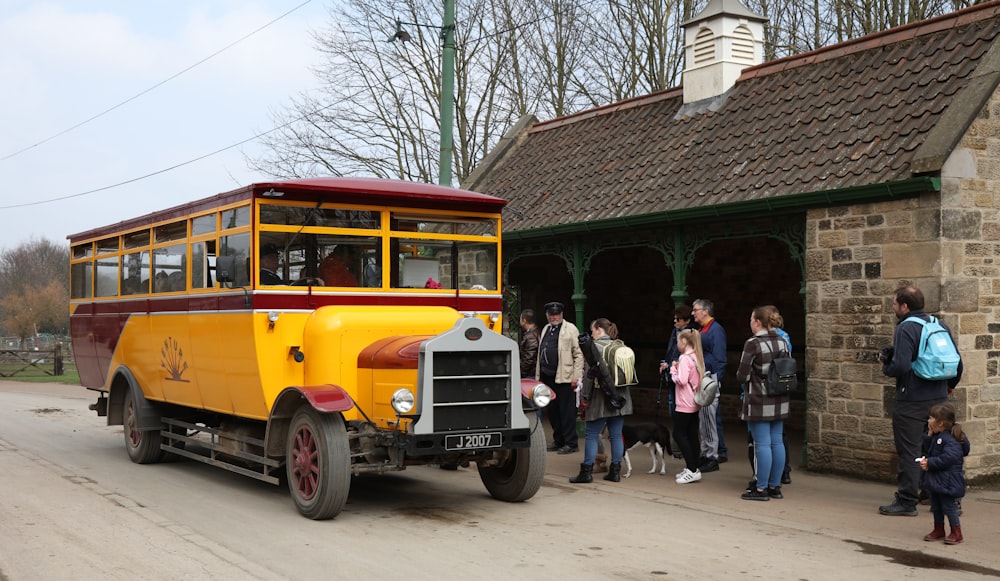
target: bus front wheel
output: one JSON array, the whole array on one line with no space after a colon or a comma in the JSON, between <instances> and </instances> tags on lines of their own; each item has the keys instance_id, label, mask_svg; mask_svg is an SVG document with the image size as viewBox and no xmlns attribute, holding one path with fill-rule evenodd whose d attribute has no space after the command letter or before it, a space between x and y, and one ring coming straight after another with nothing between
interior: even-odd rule
<instances>
[{"instance_id":1,"label":"bus front wheel","mask_svg":"<svg viewBox=\"0 0 1000 581\"><path fill-rule=\"evenodd\" d=\"M341 415L334 413L321 413L307 405L300 408L294 415L290 424L286 450L286 470L289 490L298 510L302 515L315 520L332 519L340 513L347 501L351 477L351 461L347 432Z\"/></svg>"},{"instance_id":2,"label":"bus front wheel","mask_svg":"<svg viewBox=\"0 0 1000 581\"><path fill-rule=\"evenodd\" d=\"M161 448L161 437L160 430L138 430L138 412L132 390L128 389L125 395L123 420L125 447L130 458L134 463L143 464L160 462L164 454Z\"/></svg>"},{"instance_id":3,"label":"bus front wheel","mask_svg":"<svg viewBox=\"0 0 1000 581\"><path fill-rule=\"evenodd\" d=\"M528 414L531 431L529 447L510 450L504 463L494 466L482 466L478 468L480 477L491 496L499 500L510 502L521 502L534 496L540 488L545 473L546 463L546 444L544 431L538 420L537 414L533 411Z\"/></svg>"}]
</instances>

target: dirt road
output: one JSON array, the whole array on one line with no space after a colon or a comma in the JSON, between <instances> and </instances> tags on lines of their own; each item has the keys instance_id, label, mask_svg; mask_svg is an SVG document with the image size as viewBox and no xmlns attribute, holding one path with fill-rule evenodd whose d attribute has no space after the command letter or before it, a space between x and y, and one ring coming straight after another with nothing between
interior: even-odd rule
<instances>
[{"instance_id":1,"label":"dirt road","mask_svg":"<svg viewBox=\"0 0 1000 581\"><path fill-rule=\"evenodd\" d=\"M285 490L187 460L142 466L130 463L123 449L121 426L109 427L86 407L94 398L81 388L0 381L0 581L47 579L458 579L550 579L562 577L577 579L725 579L759 577L774 579L977 579L1000 576L1000 492L972 492L965 502L966 544L950 547L920 541L932 523L925 508L917 518L879 517L874 508L892 494L890 486L796 472L784 500L759 503L740 501L738 489L746 483L746 467L732 462L695 485L677 486L670 476L648 475L649 454L633 453L634 476L618 484L570 485L565 478L575 472L582 455L549 455L548 475L540 493L527 503L507 504L490 499L473 468L452 472L424 467L388 475L355 478L346 510L335 521L313 522L297 514ZM680 471L680 462L671 459L667 472Z\"/></svg>"}]
</instances>

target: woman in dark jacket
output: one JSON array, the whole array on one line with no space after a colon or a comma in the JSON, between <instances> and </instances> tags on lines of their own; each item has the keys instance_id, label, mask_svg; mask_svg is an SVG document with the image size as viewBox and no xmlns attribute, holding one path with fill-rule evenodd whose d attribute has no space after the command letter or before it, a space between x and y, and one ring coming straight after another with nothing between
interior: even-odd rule
<instances>
[{"instance_id":1,"label":"woman in dark jacket","mask_svg":"<svg viewBox=\"0 0 1000 581\"><path fill-rule=\"evenodd\" d=\"M949 403L935 404L931 409L928 424L928 432L925 438L926 457L916 459L923 471L922 487L930 493L931 510L934 520L934 530L923 538L926 541L944 540L945 544L960 544L963 539L956 501L965 495L965 481L963 467L964 457L967 453L963 446L966 439L961 426L955 422L955 408ZM944 518L946 514L951 526L951 534L946 537L944 530Z\"/></svg>"},{"instance_id":2,"label":"woman in dark jacket","mask_svg":"<svg viewBox=\"0 0 1000 581\"><path fill-rule=\"evenodd\" d=\"M600 374L588 372L583 380L581 395L581 406L586 424L584 458L578 475L569 479L570 483L589 483L593 481L592 473L598 450L598 440L604 427L608 428L611 451L611 463L605 480L619 483L621 476L621 464L624 454L624 442L621 436L625 416L633 414L633 405L629 387L635 384L634 360L628 363L626 373L619 385L600 386ZM617 326L606 318L598 318L590 324L591 343L582 348L593 349L592 354L602 359L609 373L608 381L613 381L618 361L617 352L626 346L619 338ZM618 394L620 399L614 406L609 400L605 390Z\"/></svg>"}]
</instances>

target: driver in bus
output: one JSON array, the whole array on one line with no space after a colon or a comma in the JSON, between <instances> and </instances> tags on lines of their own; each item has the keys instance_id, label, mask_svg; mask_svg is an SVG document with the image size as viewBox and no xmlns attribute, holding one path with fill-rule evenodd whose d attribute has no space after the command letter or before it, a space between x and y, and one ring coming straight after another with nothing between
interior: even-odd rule
<instances>
[{"instance_id":1,"label":"driver in bus","mask_svg":"<svg viewBox=\"0 0 1000 581\"><path fill-rule=\"evenodd\" d=\"M260 284L265 285L324 285L323 279L314 277L308 278L304 278L294 281L289 281L282 278L277 272L279 265L280 252L277 246L273 244L266 244L261 247L260 256Z\"/></svg>"}]
</instances>

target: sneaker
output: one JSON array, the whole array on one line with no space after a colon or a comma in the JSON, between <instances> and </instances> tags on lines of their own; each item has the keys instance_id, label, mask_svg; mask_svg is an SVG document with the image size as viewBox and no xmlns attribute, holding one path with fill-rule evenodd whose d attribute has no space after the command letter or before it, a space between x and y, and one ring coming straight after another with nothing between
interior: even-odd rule
<instances>
[{"instance_id":1,"label":"sneaker","mask_svg":"<svg viewBox=\"0 0 1000 581\"><path fill-rule=\"evenodd\" d=\"M692 472L687 469L685 469L681 476L676 478L675 482L679 484L685 484L700 481L702 477L701 472L698 470Z\"/></svg>"},{"instance_id":2,"label":"sneaker","mask_svg":"<svg viewBox=\"0 0 1000 581\"><path fill-rule=\"evenodd\" d=\"M700 472L704 473L717 471L720 469L718 460L714 459L709 459L700 466Z\"/></svg>"},{"instance_id":3,"label":"sneaker","mask_svg":"<svg viewBox=\"0 0 1000 581\"><path fill-rule=\"evenodd\" d=\"M770 500L770 496L766 490L757 490L755 487L754 489L743 493L740 497L744 500L762 501L766 501Z\"/></svg>"},{"instance_id":4,"label":"sneaker","mask_svg":"<svg viewBox=\"0 0 1000 581\"><path fill-rule=\"evenodd\" d=\"M557 453L561 455L572 454L578 452L579 448L576 446L570 446L566 445L558 449Z\"/></svg>"},{"instance_id":5,"label":"sneaker","mask_svg":"<svg viewBox=\"0 0 1000 581\"><path fill-rule=\"evenodd\" d=\"M790 471L786 472L783 472L782 476L781 477L781 484L789 484L792 482L790 474Z\"/></svg>"},{"instance_id":6,"label":"sneaker","mask_svg":"<svg viewBox=\"0 0 1000 581\"><path fill-rule=\"evenodd\" d=\"M687 468L686 468L682 470L682 471L675 474L675 478L679 478L684 474L687 472L689 472Z\"/></svg>"},{"instance_id":7,"label":"sneaker","mask_svg":"<svg viewBox=\"0 0 1000 581\"><path fill-rule=\"evenodd\" d=\"M915 504L911 505L901 503L897 493L896 497L892 503L888 505L879 506L879 513L883 515L892 516L917 516L918 512Z\"/></svg>"},{"instance_id":8,"label":"sneaker","mask_svg":"<svg viewBox=\"0 0 1000 581\"><path fill-rule=\"evenodd\" d=\"M767 495L771 498L776 499L784 499L780 486L777 487L768 487L767 491Z\"/></svg>"},{"instance_id":9,"label":"sneaker","mask_svg":"<svg viewBox=\"0 0 1000 581\"><path fill-rule=\"evenodd\" d=\"M751 479L748 483L747 487L745 488L744 492L750 492L756 489L756 483L757 483L756 479Z\"/></svg>"}]
</instances>

